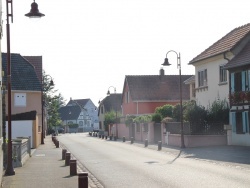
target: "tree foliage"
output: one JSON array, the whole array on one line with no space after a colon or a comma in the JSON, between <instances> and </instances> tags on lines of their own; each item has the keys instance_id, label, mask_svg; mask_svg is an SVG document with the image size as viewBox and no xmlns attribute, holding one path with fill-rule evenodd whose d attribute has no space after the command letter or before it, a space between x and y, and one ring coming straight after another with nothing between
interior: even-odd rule
<instances>
[{"instance_id":1,"label":"tree foliage","mask_svg":"<svg viewBox=\"0 0 250 188\"><path fill-rule=\"evenodd\" d=\"M168 117L172 117L173 115L173 106L168 104L165 105L160 107L158 107L155 109L155 113L159 114L163 117L162 118Z\"/></svg>"},{"instance_id":2,"label":"tree foliage","mask_svg":"<svg viewBox=\"0 0 250 188\"><path fill-rule=\"evenodd\" d=\"M57 127L57 126L61 125L61 121L59 113L59 108L65 104L65 102L61 94L57 94L57 90L55 88L55 83L53 83L53 78L49 75L44 72L46 71L43 71L42 89L43 101L44 108L47 113L45 113L46 117L48 120L48 129L53 129L53 127Z\"/></svg>"},{"instance_id":3,"label":"tree foliage","mask_svg":"<svg viewBox=\"0 0 250 188\"><path fill-rule=\"evenodd\" d=\"M150 115L143 115L139 116L136 116L133 120L133 122L138 123L146 123L151 121L152 120L152 116Z\"/></svg>"}]
</instances>

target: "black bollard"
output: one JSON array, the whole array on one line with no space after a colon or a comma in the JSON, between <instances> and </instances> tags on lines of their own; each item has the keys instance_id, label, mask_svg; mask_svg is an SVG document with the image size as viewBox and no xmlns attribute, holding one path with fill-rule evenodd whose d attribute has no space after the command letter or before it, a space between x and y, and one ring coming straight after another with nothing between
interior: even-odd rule
<instances>
[{"instance_id":1,"label":"black bollard","mask_svg":"<svg viewBox=\"0 0 250 188\"><path fill-rule=\"evenodd\" d=\"M131 144L135 143L134 142L134 138L132 136L131 138Z\"/></svg>"},{"instance_id":2,"label":"black bollard","mask_svg":"<svg viewBox=\"0 0 250 188\"><path fill-rule=\"evenodd\" d=\"M86 172L81 172L83 173L78 173L78 188L88 188L88 173Z\"/></svg>"},{"instance_id":3,"label":"black bollard","mask_svg":"<svg viewBox=\"0 0 250 188\"><path fill-rule=\"evenodd\" d=\"M148 147L148 139L145 139L145 147Z\"/></svg>"},{"instance_id":4,"label":"black bollard","mask_svg":"<svg viewBox=\"0 0 250 188\"><path fill-rule=\"evenodd\" d=\"M158 150L159 152L162 148L162 142L160 141L158 141Z\"/></svg>"},{"instance_id":5,"label":"black bollard","mask_svg":"<svg viewBox=\"0 0 250 188\"><path fill-rule=\"evenodd\" d=\"M62 160L65 160L65 155L67 151L66 149L62 149Z\"/></svg>"},{"instance_id":6,"label":"black bollard","mask_svg":"<svg viewBox=\"0 0 250 188\"><path fill-rule=\"evenodd\" d=\"M124 136L123 137L123 142L125 142L125 140L126 140Z\"/></svg>"},{"instance_id":7,"label":"black bollard","mask_svg":"<svg viewBox=\"0 0 250 188\"><path fill-rule=\"evenodd\" d=\"M77 161L72 159L70 161L70 174L71 176L76 175L77 175Z\"/></svg>"},{"instance_id":8,"label":"black bollard","mask_svg":"<svg viewBox=\"0 0 250 188\"><path fill-rule=\"evenodd\" d=\"M70 159L71 157L71 153L70 152L66 152L65 157L65 166L69 166Z\"/></svg>"}]
</instances>

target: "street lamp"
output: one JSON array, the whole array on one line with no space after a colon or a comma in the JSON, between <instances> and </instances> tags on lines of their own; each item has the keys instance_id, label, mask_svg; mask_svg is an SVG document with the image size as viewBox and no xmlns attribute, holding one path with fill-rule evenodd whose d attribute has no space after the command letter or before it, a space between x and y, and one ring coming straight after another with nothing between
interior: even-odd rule
<instances>
[{"instance_id":1,"label":"street lamp","mask_svg":"<svg viewBox=\"0 0 250 188\"><path fill-rule=\"evenodd\" d=\"M181 148L185 148L184 139L183 121L183 117L182 104L182 86L181 71L181 61L180 52L179 54L175 51L171 50L167 52L165 60L163 64L161 65L166 66L167 66L171 65L168 60L167 56L169 52L174 52L177 56L177 68L179 69L179 73L180 79L179 78L180 83L179 81L180 87L180 113L181 129Z\"/></svg>"},{"instance_id":2,"label":"street lamp","mask_svg":"<svg viewBox=\"0 0 250 188\"><path fill-rule=\"evenodd\" d=\"M44 131L45 133L44 128L44 107L45 103L44 96L44 92L48 91L51 86L54 86L54 83L52 77L50 75L46 75L42 77L41 93L41 97L42 113L42 123L41 138L41 144L44 144L44 138L45 136ZM45 89L44 85L45 87L45 82L44 82L46 77L50 77L50 81L47 87Z\"/></svg>"},{"instance_id":3,"label":"street lamp","mask_svg":"<svg viewBox=\"0 0 250 188\"><path fill-rule=\"evenodd\" d=\"M118 133L117 120L117 107L115 103L116 117L116 122L115 120L116 124L116 136L118 139ZM110 86L108 89L108 90L107 95L110 95L110 90L109 89L112 88L114 89L114 93L116 94L116 88L114 86Z\"/></svg>"},{"instance_id":4,"label":"street lamp","mask_svg":"<svg viewBox=\"0 0 250 188\"><path fill-rule=\"evenodd\" d=\"M11 120L12 122L11 115L11 62L10 43L10 30L9 17L11 17L11 21L13 24L13 11L12 0L6 0L6 13L7 21L6 25L7 47L7 84L8 90L7 88L8 96L8 146L7 165L5 175L15 175L15 173L12 162L12 131ZM26 14L25 16L36 18L44 16L45 15L39 12L37 2L36 4L35 1L31 4L31 8L32 6L30 13ZM10 6L11 10L9 12L9 8Z\"/></svg>"}]
</instances>

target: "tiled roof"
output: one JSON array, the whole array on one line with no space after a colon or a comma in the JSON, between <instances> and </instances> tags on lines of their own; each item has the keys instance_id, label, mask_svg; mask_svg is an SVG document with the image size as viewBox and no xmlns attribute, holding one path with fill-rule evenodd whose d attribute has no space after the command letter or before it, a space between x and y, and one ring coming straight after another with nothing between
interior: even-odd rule
<instances>
[{"instance_id":1,"label":"tiled roof","mask_svg":"<svg viewBox=\"0 0 250 188\"><path fill-rule=\"evenodd\" d=\"M237 28L236 28L223 37L208 48L190 61L189 64L192 64L198 61L214 56L231 50L236 46L237 46L238 42L240 41L249 33L250 29L250 23Z\"/></svg>"},{"instance_id":2,"label":"tiled roof","mask_svg":"<svg viewBox=\"0 0 250 188\"><path fill-rule=\"evenodd\" d=\"M81 106L81 107L85 107L85 106L90 99L69 99L71 100L67 103L67 107L69 105L75 105L75 102Z\"/></svg>"},{"instance_id":3,"label":"tiled roof","mask_svg":"<svg viewBox=\"0 0 250 188\"><path fill-rule=\"evenodd\" d=\"M121 111L122 98L122 94L120 93L113 93L103 99L101 102L103 105L105 109L105 112L108 112L112 110L117 111L115 110L120 111Z\"/></svg>"},{"instance_id":4,"label":"tiled roof","mask_svg":"<svg viewBox=\"0 0 250 188\"><path fill-rule=\"evenodd\" d=\"M14 90L22 90L37 91L41 91L41 84L37 76L33 65L30 63L24 58L19 54L11 53L11 89ZM7 55L6 53L2 53L2 67L4 72L3 83L6 84L7 74Z\"/></svg>"},{"instance_id":5,"label":"tiled roof","mask_svg":"<svg viewBox=\"0 0 250 188\"><path fill-rule=\"evenodd\" d=\"M78 119L79 116L81 112L81 110L79 106L63 106L65 107L61 107L59 110L59 113L62 121L67 120L74 120Z\"/></svg>"},{"instance_id":6,"label":"tiled roof","mask_svg":"<svg viewBox=\"0 0 250 188\"><path fill-rule=\"evenodd\" d=\"M247 44L239 54L238 54L231 60L226 64L224 68L228 69L237 67L246 65L250 65L250 42L247 43Z\"/></svg>"},{"instance_id":7,"label":"tiled roof","mask_svg":"<svg viewBox=\"0 0 250 188\"><path fill-rule=\"evenodd\" d=\"M178 75L164 75L160 77L159 75L144 75L140 76L126 76L125 80L128 84L130 95L133 101L158 101L179 100L180 98L179 94L180 92L180 76ZM182 96L183 100L189 100L190 96L189 85L184 84L184 81L194 75L183 75L181 76L182 82Z\"/></svg>"},{"instance_id":8,"label":"tiled roof","mask_svg":"<svg viewBox=\"0 0 250 188\"><path fill-rule=\"evenodd\" d=\"M29 61L34 67L37 75L40 82L42 82L42 68L43 70L42 65L42 56L22 56Z\"/></svg>"}]
</instances>

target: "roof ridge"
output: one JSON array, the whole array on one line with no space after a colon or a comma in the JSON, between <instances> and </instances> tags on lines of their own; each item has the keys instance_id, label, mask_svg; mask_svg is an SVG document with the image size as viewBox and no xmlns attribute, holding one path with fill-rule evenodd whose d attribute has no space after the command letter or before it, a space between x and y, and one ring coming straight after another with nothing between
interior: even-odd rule
<instances>
[{"instance_id":1,"label":"roof ridge","mask_svg":"<svg viewBox=\"0 0 250 188\"><path fill-rule=\"evenodd\" d=\"M196 59L203 54L207 54L205 53L208 52L211 48L217 44L221 43L223 42L223 38L224 39L231 35L231 34L236 32L242 29L242 28L246 28L246 27L250 26L250 23L246 23L248 24L245 24L241 26L237 27L233 29L225 35L211 45L203 51L200 53L189 62L190 65L191 63L196 62L195 59ZM246 35L242 35L244 36L242 36L237 40L239 41ZM204 59L202 58L200 59L199 59L196 61ZM237 42L233 45L235 46L237 43ZM234 46L230 47L230 50L232 47ZM217 53L213 54L213 55L217 55L215 54ZM217 54L219 54L218 52ZM249 34L249 31L248 32Z\"/></svg>"}]
</instances>

